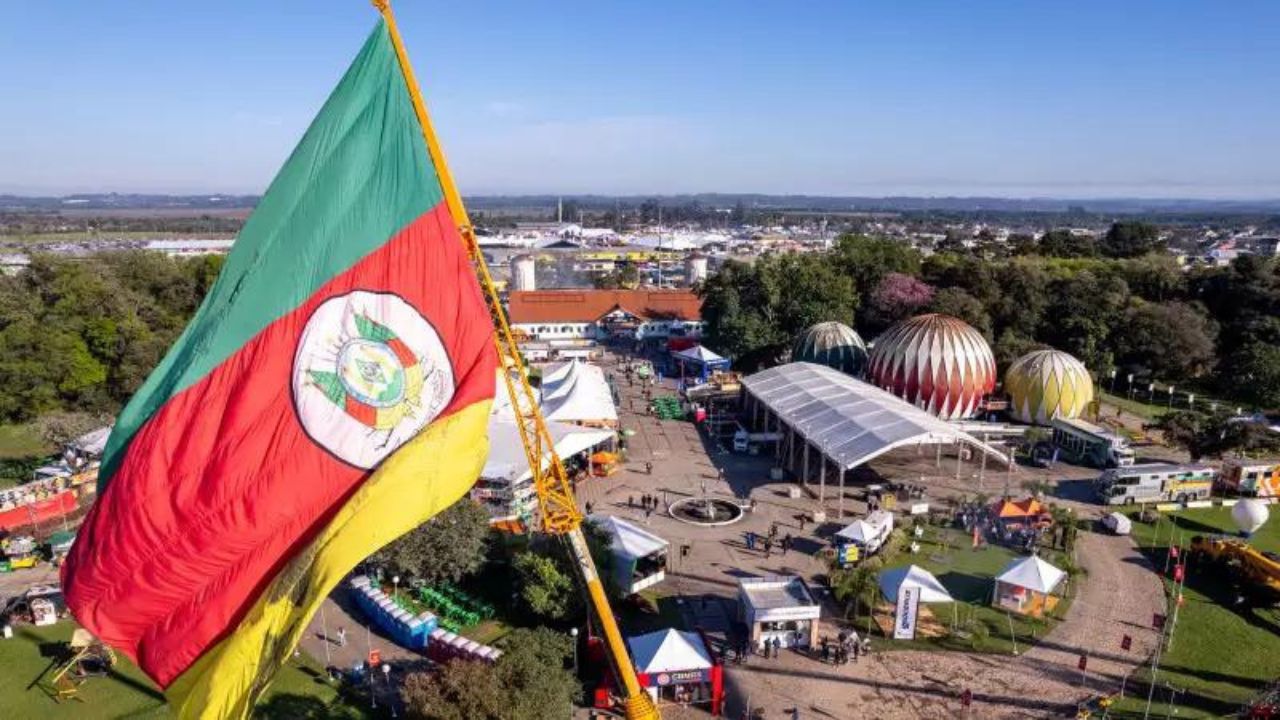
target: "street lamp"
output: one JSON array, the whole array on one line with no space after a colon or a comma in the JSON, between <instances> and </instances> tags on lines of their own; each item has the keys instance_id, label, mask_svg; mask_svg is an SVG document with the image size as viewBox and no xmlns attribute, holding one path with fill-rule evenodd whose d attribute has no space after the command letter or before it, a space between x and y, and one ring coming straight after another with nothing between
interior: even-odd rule
<instances>
[{"instance_id":1,"label":"street lamp","mask_svg":"<svg viewBox=\"0 0 1280 720\"><path fill-rule=\"evenodd\" d=\"M579 632L577 626L570 628L569 633L572 639L573 651L573 667L574 675L577 676L578 672L578 645L577 640Z\"/></svg>"},{"instance_id":2,"label":"street lamp","mask_svg":"<svg viewBox=\"0 0 1280 720\"><path fill-rule=\"evenodd\" d=\"M384 677L385 686L390 695L390 689L391 689L389 677L391 670L391 666L385 662L381 667ZM391 715L393 718L397 717L395 709L395 705L394 696L391 696L390 704L391 708Z\"/></svg>"},{"instance_id":3,"label":"street lamp","mask_svg":"<svg viewBox=\"0 0 1280 720\"><path fill-rule=\"evenodd\" d=\"M398 584L401 578L397 575L392 577L393 583L393 599L398 600Z\"/></svg>"}]
</instances>

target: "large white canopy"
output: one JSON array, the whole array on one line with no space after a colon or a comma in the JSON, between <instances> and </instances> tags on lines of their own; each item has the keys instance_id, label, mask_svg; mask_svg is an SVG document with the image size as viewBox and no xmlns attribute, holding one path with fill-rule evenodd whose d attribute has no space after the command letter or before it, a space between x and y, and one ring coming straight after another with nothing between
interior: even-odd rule
<instances>
[{"instance_id":1,"label":"large white canopy","mask_svg":"<svg viewBox=\"0 0 1280 720\"><path fill-rule=\"evenodd\" d=\"M575 360L558 366L553 366L543 375L541 404L544 417L548 420L567 422L615 422L618 416L609 385L602 369L597 366Z\"/></svg>"},{"instance_id":2,"label":"large white canopy","mask_svg":"<svg viewBox=\"0 0 1280 720\"><path fill-rule=\"evenodd\" d=\"M932 603L953 602L953 598L946 589L934 575L928 571L915 565L893 568L882 572L879 577L879 583L882 594L889 602L896 602L901 586L912 586L921 588L921 602Z\"/></svg>"},{"instance_id":3,"label":"large white canopy","mask_svg":"<svg viewBox=\"0 0 1280 720\"><path fill-rule=\"evenodd\" d=\"M108 425L89 432L73 440L70 444L75 450L97 458L102 455L113 426Z\"/></svg>"},{"instance_id":4,"label":"large white canopy","mask_svg":"<svg viewBox=\"0 0 1280 720\"><path fill-rule=\"evenodd\" d=\"M1066 576L1065 572L1036 556L1031 556L1012 561L996 579L998 582L1028 589L1039 593L1048 594L1053 592Z\"/></svg>"},{"instance_id":5,"label":"large white canopy","mask_svg":"<svg viewBox=\"0 0 1280 720\"><path fill-rule=\"evenodd\" d=\"M939 444L966 443L1004 462L1006 457L994 448L925 411L885 391L826 366L801 362L777 366L746 377L742 381L744 388L795 432L817 447L830 461L845 469L851 469L895 448L915 444Z\"/></svg>"},{"instance_id":6,"label":"large white canopy","mask_svg":"<svg viewBox=\"0 0 1280 720\"><path fill-rule=\"evenodd\" d=\"M512 482L518 482L532 477L515 418L492 414L490 418L488 428L490 443L490 453L480 477L493 479L504 478ZM606 442L612 437L614 431L582 427L556 422L546 422L559 457L568 457ZM544 452L542 462L545 469L549 462L549 453Z\"/></svg>"},{"instance_id":7,"label":"large white canopy","mask_svg":"<svg viewBox=\"0 0 1280 720\"><path fill-rule=\"evenodd\" d=\"M627 560L633 561L665 550L669 545L668 541L616 516L615 515L591 516L600 526L610 534L612 540L611 552Z\"/></svg>"},{"instance_id":8,"label":"large white canopy","mask_svg":"<svg viewBox=\"0 0 1280 720\"><path fill-rule=\"evenodd\" d=\"M712 662L700 637L694 633L668 629L629 638L627 642L637 671L648 674L706 669L712 667Z\"/></svg>"},{"instance_id":9,"label":"large white canopy","mask_svg":"<svg viewBox=\"0 0 1280 720\"><path fill-rule=\"evenodd\" d=\"M680 359L697 363L706 364L721 362L725 362L725 358L701 345L696 345L676 353L673 357Z\"/></svg>"}]
</instances>

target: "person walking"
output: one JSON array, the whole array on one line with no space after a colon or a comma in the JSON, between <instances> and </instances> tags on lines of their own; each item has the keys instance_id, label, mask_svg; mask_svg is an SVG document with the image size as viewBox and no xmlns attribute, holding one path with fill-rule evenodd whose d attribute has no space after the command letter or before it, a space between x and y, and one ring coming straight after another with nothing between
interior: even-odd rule
<instances>
[{"instance_id":1,"label":"person walking","mask_svg":"<svg viewBox=\"0 0 1280 720\"><path fill-rule=\"evenodd\" d=\"M745 535L745 539L746 545L748 550L755 550L755 534L751 531L746 531Z\"/></svg>"},{"instance_id":2,"label":"person walking","mask_svg":"<svg viewBox=\"0 0 1280 720\"><path fill-rule=\"evenodd\" d=\"M628 506L631 510L635 508L635 500L634 495L629 495L628 500Z\"/></svg>"},{"instance_id":3,"label":"person walking","mask_svg":"<svg viewBox=\"0 0 1280 720\"><path fill-rule=\"evenodd\" d=\"M593 506L592 502L588 501L584 505L586 515L593 515Z\"/></svg>"},{"instance_id":4,"label":"person walking","mask_svg":"<svg viewBox=\"0 0 1280 720\"><path fill-rule=\"evenodd\" d=\"M857 665L860 653L860 644L855 641L852 645L852 659L854 664Z\"/></svg>"},{"instance_id":5,"label":"person walking","mask_svg":"<svg viewBox=\"0 0 1280 720\"><path fill-rule=\"evenodd\" d=\"M789 533L783 537L781 545L782 553L784 557L786 556L791 547L792 541L792 537Z\"/></svg>"},{"instance_id":6,"label":"person walking","mask_svg":"<svg viewBox=\"0 0 1280 720\"><path fill-rule=\"evenodd\" d=\"M646 474L651 476L653 469L653 463L650 461L646 461L645 466Z\"/></svg>"},{"instance_id":7,"label":"person walking","mask_svg":"<svg viewBox=\"0 0 1280 720\"><path fill-rule=\"evenodd\" d=\"M802 532L804 531L807 520L806 516L802 512L798 517L799 530Z\"/></svg>"},{"instance_id":8,"label":"person walking","mask_svg":"<svg viewBox=\"0 0 1280 720\"><path fill-rule=\"evenodd\" d=\"M769 531L769 536L771 539L777 537L778 533L778 524L775 522L771 524Z\"/></svg>"},{"instance_id":9,"label":"person walking","mask_svg":"<svg viewBox=\"0 0 1280 720\"><path fill-rule=\"evenodd\" d=\"M347 645L346 632L346 627L340 627L338 631L338 643L337 643L339 647L344 647Z\"/></svg>"},{"instance_id":10,"label":"person walking","mask_svg":"<svg viewBox=\"0 0 1280 720\"><path fill-rule=\"evenodd\" d=\"M779 656L781 645L780 639L776 635L773 640L773 647L774 657L776 660Z\"/></svg>"},{"instance_id":11,"label":"person walking","mask_svg":"<svg viewBox=\"0 0 1280 720\"><path fill-rule=\"evenodd\" d=\"M765 558L768 560L771 556L773 541L771 537L766 537L764 541L764 548Z\"/></svg>"}]
</instances>

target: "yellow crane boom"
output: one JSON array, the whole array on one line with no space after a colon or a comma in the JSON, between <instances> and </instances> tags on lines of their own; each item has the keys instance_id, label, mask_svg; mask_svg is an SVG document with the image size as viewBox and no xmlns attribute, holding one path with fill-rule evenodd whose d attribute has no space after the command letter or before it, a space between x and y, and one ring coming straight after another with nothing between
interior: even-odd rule
<instances>
[{"instance_id":1,"label":"yellow crane boom","mask_svg":"<svg viewBox=\"0 0 1280 720\"><path fill-rule=\"evenodd\" d=\"M650 697L640 686L581 528L582 516L577 506L567 474L558 455L527 376L498 294L430 119L409 62L388 0L372 0L372 4L383 16L408 85L413 104L446 201L458 228L493 316L495 327L494 339L506 388L511 398L526 456L534 478L544 532L564 536L605 640L609 659L623 696L623 710L627 720L660 720L660 715ZM542 457L550 457L545 469Z\"/></svg>"}]
</instances>

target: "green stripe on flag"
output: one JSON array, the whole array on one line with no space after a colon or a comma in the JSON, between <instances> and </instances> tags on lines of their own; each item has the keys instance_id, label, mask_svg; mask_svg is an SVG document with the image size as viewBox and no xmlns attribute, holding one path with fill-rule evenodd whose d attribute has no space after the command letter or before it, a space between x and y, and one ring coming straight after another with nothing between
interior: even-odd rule
<instances>
[{"instance_id":1,"label":"green stripe on flag","mask_svg":"<svg viewBox=\"0 0 1280 720\"><path fill-rule=\"evenodd\" d=\"M240 233L219 278L181 337L121 413L105 451L98 486L105 487L135 433L169 398L196 383L274 321L298 306L324 284L382 245L406 225L441 202L443 196L387 29L381 19L358 55L273 182Z\"/></svg>"}]
</instances>

